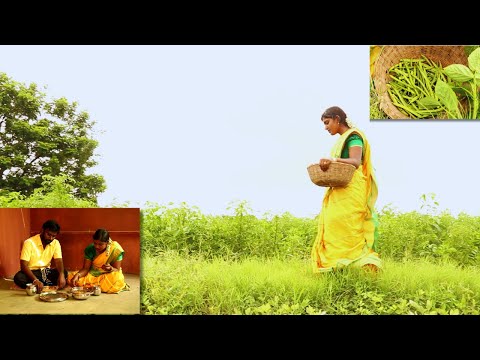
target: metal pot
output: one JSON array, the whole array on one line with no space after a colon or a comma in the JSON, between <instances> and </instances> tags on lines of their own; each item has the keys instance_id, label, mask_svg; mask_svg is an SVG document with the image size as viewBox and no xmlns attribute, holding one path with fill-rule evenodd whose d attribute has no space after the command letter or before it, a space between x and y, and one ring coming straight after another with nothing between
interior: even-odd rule
<instances>
[{"instance_id":1,"label":"metal pot","mask_svg":"<svg viewBox=\"0 0 480 360\"><path fill-rule=\"evenodd\" d=\"M30 296L32 296L36 294L37 292L37 286L32 283L27 283L26 286L26 293Z\"/></svg>"},{"instance_id":2,"label":"metal pot","mask_svg":"<svg viewBox=\"0 0 480 360\"><path fill-rule=\"evenodd\" d=\"M94 288L94 293L92 293L96 296L99 296L101 293L101 289L100 285L95 285Z\"/></svg>"}]
</instances>

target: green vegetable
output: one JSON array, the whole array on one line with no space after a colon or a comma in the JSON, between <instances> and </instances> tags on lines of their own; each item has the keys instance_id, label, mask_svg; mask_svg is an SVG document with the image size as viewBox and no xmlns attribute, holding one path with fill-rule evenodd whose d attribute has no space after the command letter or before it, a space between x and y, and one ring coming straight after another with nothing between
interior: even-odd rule
<instances>
[{"instance_id":1,"label":"green vegetable","mask_svg":"<svg viewBox=\"0 0 480 360\"><path fill-rule=\"evenodd\" d=\"M446 112L446 108L439 100L435 92L435 85L439 79L444 79L445 75L440 66L423 56L421 59L401 59L399 63L393 66L389 70L390 81L387 85L387 90L391 99L393 104L402 112L409 117L415 119L436 118L441 114Z\"/></svg>"}]
</instances>

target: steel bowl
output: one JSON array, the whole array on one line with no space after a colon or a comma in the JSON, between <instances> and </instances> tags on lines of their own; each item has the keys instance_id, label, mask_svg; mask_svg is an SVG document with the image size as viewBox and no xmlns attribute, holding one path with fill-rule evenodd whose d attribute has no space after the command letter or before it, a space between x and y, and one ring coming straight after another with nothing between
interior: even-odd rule
<instances>
[{"instance_id":1,"label":"steel bowl","mask_svg":"<svg viewBox=\"0 0 480 360\"><path fill-rule=\"evenodd\" d=\"M74 290L74 288L72 288L72 296L76 299L81 300L85 300L89 298L92 293L84 290L85 289L78 290Z\"/></svg>"}]
</instances>

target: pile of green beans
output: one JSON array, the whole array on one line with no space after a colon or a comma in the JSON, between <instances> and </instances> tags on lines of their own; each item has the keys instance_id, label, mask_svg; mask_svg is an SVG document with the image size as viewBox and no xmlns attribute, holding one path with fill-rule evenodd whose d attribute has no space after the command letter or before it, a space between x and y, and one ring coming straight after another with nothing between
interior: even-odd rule
<instances>
[{"instance_id":1,"label":"pile of green beans","mask_svg":"<svg viewBox=\"0 0 480 360\"><path fill-rule=\"evenodd\" d=\"M422 55L422 59L401 59L399 63L391 67L388 73L391 79L387 86L388 93L393 104L402 112L411 118L418 119L435 118L446 110L440 103L435 93L435 86L439 78L447 82L446 76L443 73L441 65L439 65ZM438 101L431 102L428 107L418 101L427 97Z\"/></svg>"}]
</instances>

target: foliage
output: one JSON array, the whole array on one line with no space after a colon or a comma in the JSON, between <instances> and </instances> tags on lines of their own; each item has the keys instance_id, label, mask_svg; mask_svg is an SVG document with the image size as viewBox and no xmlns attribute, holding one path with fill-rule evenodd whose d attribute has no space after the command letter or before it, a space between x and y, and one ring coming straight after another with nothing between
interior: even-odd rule
<instances>
[{"instance_id":1,"label":"foliage","mask_svg":"<svg viewBox=\"0 0 480 360\"><path fill-rule=\"evenodd\" d=\"M465 53L467 57L475 50L480 47L479 45L473 45L469 46L465 46L464 49Z\"/></svg>"},{"instance_id":2,"label":"foliage","mask_svg":"<svg viewBox=\"0 0 480 360\"><path fill-rule=\"evenodd\" d=\"M175 207L171 202L168 206L149 203L142 211L142 249L152 255L172 250L187 255L198 254L208 259L217 258L239 260L248 258L277 259L309 259L311 248L317 232L317 219L309 218L297 218L288 213L273 216L266 214L260 218L253 215L246 202L239 202L230 208L234 212L230 215L204 215L197 207L190 207L185 203ZM435 194L425 194L421 196L421 212L415 211L400 213L388 206L379 211L379 237L378 250L383 258L389 258L399 262L421 259L434 262L451 261L460 266L478 265L480 261L480 218L464 214L454 217L447 211L439 212Z\"/></svg>"},{"instance_id":3,"label":"foliage","mask_svg":"<svg viewBox=\"0 0 480 360\"><path fill-rule=\"evenodd\" d=\"M143 229L142 246L145 251L153 254L169 250L173 250L189 254L201 254L208 258L220 256L229 259L238 259L247 257L276 258L305 257L305 251L312 243L312 237L316 228L315 220L298 218L288 213L271 217L267 213L261 218L252 215L247 203L243 201L229 208L234 211L232 215L223 215L215 216L202 214L198 208L188 206L185 202L176 207L171 202L168 206L151 203L147 203L147 207L143 209Z\"/></svg>"},{"instance_id":4,"label":"foliage","mask_svg":"<svg viewBox=\"0 0 480 360\"><path fill-rule=\"evenodd\" d=\"M77 198L73 195L74 188L67 180L66 175L63 175L55 177L48 175L44 175L43 178L42 186L34 190L33 194L26 196L16 192L11 192L4 195L0 195L0 207L5 208L78 208L97 207L96 203L91 201Z\"/></svg>"},{"instance_id":5,"label":"foliage","mask_svg":"<svg viewBox=\"0 0 480 360\"><path fill-rule=\"evenodd\" d=\"M8 192L16 192L25 196L33 195L35 189L41 187L45 175L56 176L62 174L67 175L65 182L73 186L73 195L78 198L96 202L97 195L105 190L105 181L102 176L95 174L87 174L87 170L97 164L93 154L99 142L91 138L95 122L90 120L87 111L78 111L76 102L69 103L65 98L54 99L47 102L46 95L38 90L37 85L33 83L27 86L10 79L5 73L0 73L0 188L3 192L4 197Z\"/></svg>"},{"instance_id":6,"label":"foliage","mask_svg":"<svg viewBox=\"0 0 480 360\"><path fill-rule=\"evenodd\" d=\"M386 259L383 271L377 274L366 273L359 268L345 268L337 272L321 274L313 274L307 261L299 259L271 260L248 258L238 261L231 261L219 258L207 259L199 255L185 255L171 250L153 256L144 253L142 257L141 312L148 315L159 314L199 314L204 315L217 314L278 315L334 315L361 314L365 315L466 314L479 315L480 285L478 268L467 268L461 269L450 263L432 264L425 261L407 261L400 263Z\"/></svg>"},{"instance_id":7,"label":"foliage","mask_svg":"<svg viewBox=\"0 0 480 360\"><path fill-rule=\"evenodd\" d=\"M231 215L206 216L197 208L186 204L162 206L152 203L142 211L142 276L141 313L146 314L227 314L269 315L393 314L430 315L479 314L480 289L479 274L480 218L462 214L454 217L447 211L440 212L435 193L421 195L421 212L400 213L388 206L379 211L380 254L383 259L383 269L378 274L365 272L361 269L351 268L324 274L312 274L309 256L311 247L316 234L317 219L298 219L287 213L282 215L254 217L246 201L231 205Z\"/></svg>"},{"instance_id":8,"label":"foliage","mask_svg":"<svg viewBox=\"0 0 480 360\"><path fill-rule=\"evenodd\" d=\"M453 80L454 84L452 88L441 82L437 83L435 92L439 91L439 97L441 102L448 108L455 108L461 105L457 95L458 94L463 95L467 98L468 106L466 110L466 119L480 119L479 107L480 71L480 48L477 48L472 51L468 57L468 66L461 64L452 64L446 67L443 71L449 79ZM440 89L444 89L441 93Z\"/></svg>"},{"instance_id":9,"label":"foliage","mask_svg":"<svg viewBox=\"0 0 480 360\"><path fill-rule=\"evenodd\" d=\"M384 256L400 261L405 261L415 259L423 259L431 261L451 261L460 266L478 266L480 262L480 217L476 217L463 213L459 214L456 218L446 211L439 213L437 201L434 194L425 194L421 196L423 202L422 209L426 210L425 215L416 211L404 213L398 213L386 206L379 214L379 235L380 239L379 252Z\"/></svg>"}]
</instances>

